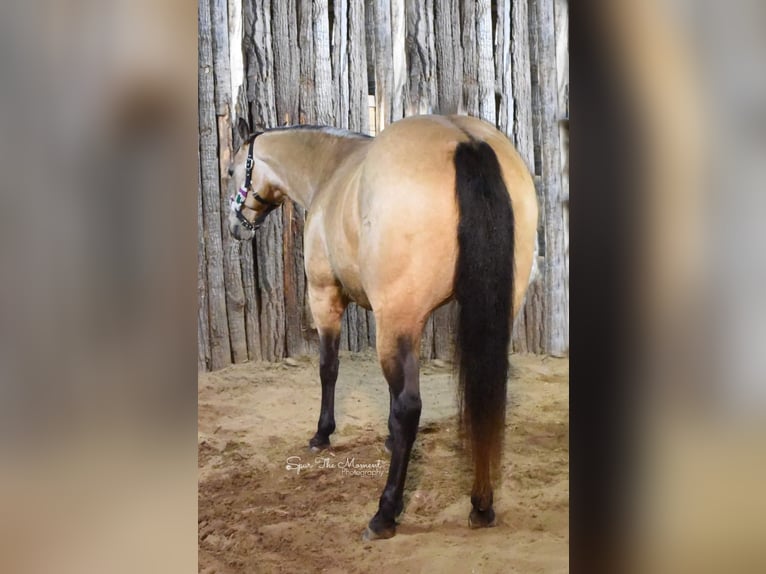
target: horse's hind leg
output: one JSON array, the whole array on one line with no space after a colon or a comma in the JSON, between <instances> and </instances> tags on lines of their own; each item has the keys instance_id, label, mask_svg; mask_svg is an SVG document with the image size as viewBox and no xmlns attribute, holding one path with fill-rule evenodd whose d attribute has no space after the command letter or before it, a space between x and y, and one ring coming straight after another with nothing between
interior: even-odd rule
<instances>
[{"instance_id":1,"label":"horse's hind leg","mask_svg":"<svg viewBox=\"0 0 766 574\"><path fill-rule=\"evenodd\" d=\"M334 286L317 289L309 286L309 300L313 317L319 333L320 353L320 377L322 389L321 408L316 434L309 440L309 447L316 452L330 446L330 436L336 428L334 413L335 385L337 380L339 363L338 354L340 336L341 320L346 304L339 289Z\"/></svg>"},{"instance_id":2,"label":"horse's hind leg","mask_svg":"<svg viewBox=\"0 0 766 574\"><path fill-rule=\"evenodd\" d=\"M422 405L419 390L419 355L420 328L405 329L389 327L384 319L375 316L378 328L377 339L378 356L391 393L391 413L389 418L392 452L388 476L385 488L380 498L378 511L370 522L363 536L368 540L392 537L395 533L395 518L403 509L403 492L410 455L417 432Z\"/></svg>"},{"instance_id":3,"label":"horse's hind leg","mask_svg":"<svg viewBox=\"0 0 766 574\"><path fill-rule=\"evenodd\" d=\"M393 440L394 416L393 412L394 400L394 396L390 386L389 387L390 403L388 423L388 428L389 434L384 444L385 448L390 455L393 451Z\"/></svg>"}]
</instances>

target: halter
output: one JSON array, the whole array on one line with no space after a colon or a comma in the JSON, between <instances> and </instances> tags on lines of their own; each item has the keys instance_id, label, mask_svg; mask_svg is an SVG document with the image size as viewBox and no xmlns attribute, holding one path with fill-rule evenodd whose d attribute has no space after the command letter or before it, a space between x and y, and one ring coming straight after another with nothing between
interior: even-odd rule
<instances>
[{"instance_id":1,"label":"halter","mask_svg":"<svg viewBox=\"0 0 766 574\"><path fill-rule=\"evenodd\" d=\"M269 213L281 205L281 204L264 199L257 193L252 194L254 199L267 207L256 219L252 224L246 219L241 210L245 203L248 193L251 188L252 172L254 162L253 157L254 141L257 135L250 140L246 165L246 175L244 183L235 196L230 197L230 208L235 214L240 223L249 231L253 231L265 218Z\"/></svg>"}]
</instances>

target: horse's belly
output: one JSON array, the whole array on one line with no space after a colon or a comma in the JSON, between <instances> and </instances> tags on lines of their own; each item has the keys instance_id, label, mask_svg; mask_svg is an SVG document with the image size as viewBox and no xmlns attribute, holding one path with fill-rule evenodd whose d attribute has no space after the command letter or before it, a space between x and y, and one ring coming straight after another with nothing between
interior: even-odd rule
<instances>
[{"instance_id":1,"label":"horse's belly","mask_svg":"<svg viewBox=\"0 0 766 574\"><path fill-rule=\"evenodd\" d=\"M339 284L345 297L363 307L367 309L371 309L370 301L362 285L356 255L355 248L340 231L339 225L331 220L329 226L322 216L327 214L314 212L307 220L304 235L304 248L306 271L309 283L316 286L326 286Z\"/></svg>"}]
</instances>

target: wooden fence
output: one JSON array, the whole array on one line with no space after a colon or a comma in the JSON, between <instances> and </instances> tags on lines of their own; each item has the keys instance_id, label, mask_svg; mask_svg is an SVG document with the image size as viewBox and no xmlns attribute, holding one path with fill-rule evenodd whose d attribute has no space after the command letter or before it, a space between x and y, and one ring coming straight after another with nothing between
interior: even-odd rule
<instances>
[{"instance_id":1,"label":"wooden fence","mask_svg":"<svg viewBox=\"0 0 766 574\"><path fill-rule=\"evenodd\" d=\"M239 243L230 237L226 227L228 196L233 192L227 169L233 153L252 130L284 125L320 123L373 134L401 117L421 113L467 113L493 122L512 139L536 176L541 208L539 278L531 287L514 332L514 350L558 354L568 352L568 266L559 133L560 118L567 114L566 0L199 0L199 104L198 283L199 299L198 330L200 370L212 370L248 360L275 360L316 351L316 339L307 306L302 243L304 210L289 202L269 218L252 242ZM435 311L425 327L422 351L423 359L450 357L452 304ZM372 314L351 304L344 318L341 348L357 351L375 344L375 324Z\"/></svg>"}]
</instances>

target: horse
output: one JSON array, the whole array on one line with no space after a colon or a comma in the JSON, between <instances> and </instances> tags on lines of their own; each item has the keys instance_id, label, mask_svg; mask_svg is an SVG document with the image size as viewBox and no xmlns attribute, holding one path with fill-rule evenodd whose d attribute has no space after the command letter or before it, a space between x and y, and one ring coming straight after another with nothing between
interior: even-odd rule
<instances>
[{"instance_id":1,"label":"horse","mask_svg":"<svg viewBox=\"0 0 766 574\"><path fill-rule=\"evenodd\" d=\"M233 184L244 182L232 199L228 225L233 238L250 241L267 216L289 198L306 209L304 248L309 307L319 336L321 404L317 430L308 445L315 451L328 448L335 428L334 403L342 315L351 301L373 312L376 324L376 351L390 394L387 447L391 454L389 470L377 511L362 534L365 540L386 539L395 535L410 455L417 433L422 405L419 388L419 359L421 336L427 319L434 310L453 299L458 302L454 363L457 375L460 429L473 465L474 476L468 525L473 528L494 526L493 485L499 472L505 423L510 337L514 318L524 298L535 257L538 206L533 179L513 144L491 124L469 116L412 116L392 123L375 137L330 127L312 126L279 127L254 134L235 154L230 169Z\"/></svg>"}]
</instances>

